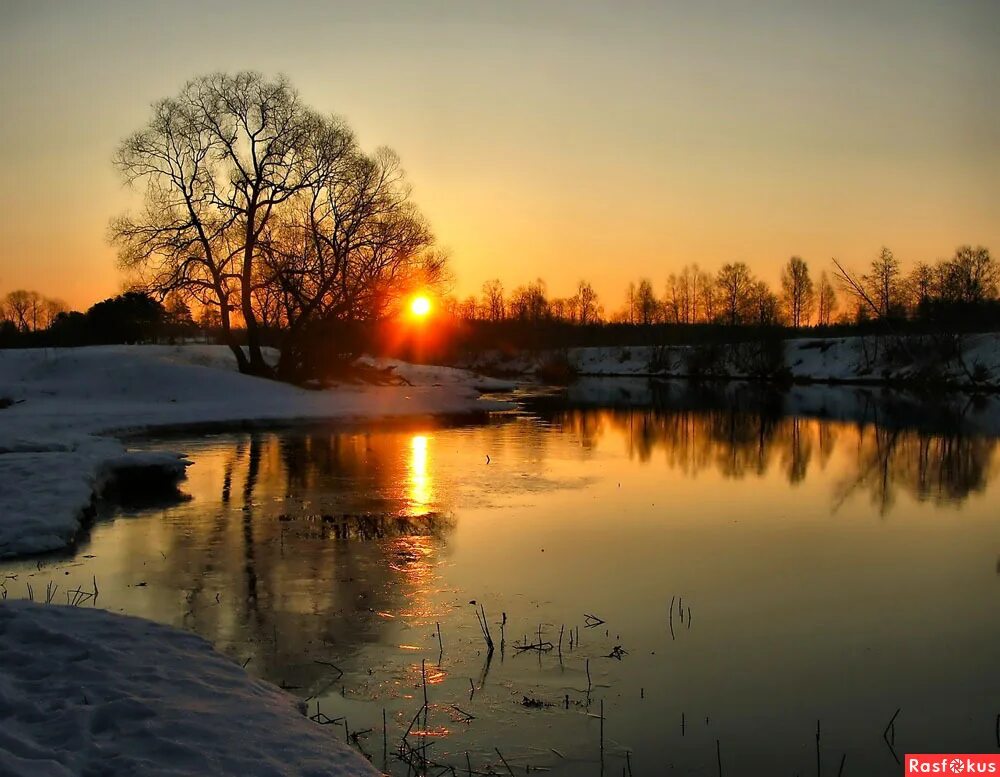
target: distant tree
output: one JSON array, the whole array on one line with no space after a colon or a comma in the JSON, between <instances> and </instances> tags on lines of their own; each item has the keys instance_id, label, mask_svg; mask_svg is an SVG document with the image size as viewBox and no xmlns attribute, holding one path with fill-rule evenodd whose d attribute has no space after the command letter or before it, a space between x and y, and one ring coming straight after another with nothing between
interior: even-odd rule
<instances>
[{"instance_id":1,"label":"distant tree","mask_svg":"<svg viewBox=\"0 0 1000 777\"><path fill-rule=\"evenodd\" d=\"M197 323L198 327L207 332L211 332L221 329L222 322L220 313L217 307L209 306L205 306L201 311L197 319Z\"/></svg>"},{"instance_id":2,"label":"distant tree","mask_svg":"<svg viewBox=\"0 0 1000 777\"><path fill-rule=\"evenodd\" d=\"M9 292L0 302L0 318L10 322L17 331L22 332L40 331L48 328L53 322L58 314L67 310L67 305L63 301L46 297L35 291L21 289Z\"/></svg>"},{"instance_id":3,"label":"distant tree","mask_svg":"<svg viewBox=\"0 0 1000 777\"><path fill-rule=\"evenodd\" d=\"M816 295L817 299L817 323L821 326L828 326L832 323L834 314L836 313L837 303L836 292L825 271L823 271L818 282Z\"/></svg>"},{"instance_id":4,"label":"distant tree","mask_svg":"<svg viewBox=\"0 0 1000 777\"><path fill-rule=\"evenodd\" d=\"M464 320L469 321L474 321L480 319L481 308L475 296L470 295L457 304L457 315Z\"/></svg>"},{"instance_id":5,"label":"distant tree","mask_svg":"<svg viewBox=\"0 0 1000 777\"><path fill-rule=\"evenodd\" d=\"M581 280L578 284L577 291L574 297L575 317L577 322L583 325L599 322L602 315L602 310L597 294L589 282Z\"/></svg>"},{"instance_id":6,"label":"distant tree","mask_svg":"<svg viewBox=\"0 0 1000 777\"><path fill-rule=\"evenodd\" d=\"M649 279L643 278L638 283L635 294L635 306L637 323L646 325L657 323L660 319L660 304L657 298L652 284Z\"/></svg>"},{"instance_id":7,"label":"distant tree","mask_svg":"<svg viewBox=\"0 0 1000 777\"><path fill-rule=\"evenodd\" d=\"M777 295L771 291L765 282L760 280L752 282L750 290L750 305L749 310L750 322L760 326L778 326L781 322L781 303Z\"/></svg>"},{"instance_id":8,"label":"distant tree","mask_svg":"<svg viewBox=\"0 0 1000 777\"><path fill-rule=\"evenodd\" d=\"M57 314L50 325L48 330L55 344L61 346L77 346L87 344L93 339L89 321L85 314L75 311L64 311Z\"/></svg>"},{"instance_id":9,"label":"distant tree","mask_svg":"<svg viewBox=\"0 0 1000 777\"><path fill-rule=\"evenodd\" d=\"M862 309L866 319L873 316L879 320L901 315L903 308L903 285L899 261L888 248L882 247L879 256L872 261L869 272L859 278L834 259L838 271L837 278L846 292L857 302L858 321L862 322L861 313Z\"/></svg>"},{"instance_id":10,"label":"distant tree","mask_svg":"<svg viewBox=\"0 0 1000 777\"><path fill-rule=\"evenodd\" d=\"M485 319L492 321L500 321L504 319L506 314L506 306L504 298L504 289L500 279L494 279L484 283L482 287L482 306Z\"/></svg>"},{"instance_id":11,"label":"distant tree","mask_svg":"<svg viewBox=\"0 0 1000 777\"><path fill-rule=\"evenodd\" d=\"M17 330L21 332L32 331L32 313L36 306L37 292L21 289L9 292L5 297L3 306L4 318L12 323Z\"/></svg>"},{"instance_id":12,"label":"distant tree","mask_svg":"<svg viewBox=\"0 0 1000 777\"><path fill-rule=\"evenodd\" d=\"M625 314L622 318L624 323L634 324L637 320L636 309L636 287L634 282L630 282L627 289Z\"/></svg>"},{"instance_id":13,"label":"distant tree","mask_svg":"<svg viewBox=\"0 0 1000 777\"><path fill-rule=\"evenodd\" d=\"M929 304L936 294L936 287L937 281L935 269L925 262L919 262L912 269L905 282L906 292L911 307L915 312Z\"/></svg>"},{"instance_id":14,"label":"distant tree","mask_svg":"<svg viewBox=\"0 0 1000 777\"><path fill-rule=\"evenodd\" d=\"M44 328L50 328L60 314L69 312L69 307L66 302L60 299L48 298L43 298Z\"/></svg>"},{"instance_id":15,"label":"distant tree","mask_svg":"<svg viewBox=\"0 0 1000 777\"><path fill-rule=\"evenodd\" d=\"M721 314L725 322L732 326L742 323L746 317L748 303L754 282L753 278L748 266L742 262L725 264L720 270L716 280L716 284Z\"/></svg>"},{"instance_id":16,"label":"distant tree","mask_svg":"<svg viewBox=\"0 0 1000 777\"><path fill-rule=\"evenodd\" d=\"M897 314L902 307L903 297L900 261L895 257L890 249L883 247L878 257L872 261L870 272L863 277L869 292L869 296L875 303L877 315L881 318L886 318Z\"/></svg>"},{"instance_id":17,"label":"distant tree","mask_svg":"<svg viewBox=\"0 0 1000 777\"><path fill-rule=\"evenodd\" d=\"M97 303L88 310L86 316L89 330L94 341L100 343L138 343L151 341L155 338L165 318L163 305L145 293L132 291Z\"/></svg>"},{"instance_id":18,"label":"distant tree","mask_svg":"<svg viewBox=\"0 0 1000 777\"><path fill-rule=\"evenodd\" d=\"M509 313L511 317L519 320L537 322L547 319L550 314L545 281L538 279L526 286L519 287L512 292L509 304Z\"/></svg>"},{"instance_id":19,"label":"distant tree","mask_svg":"<svg viewBox=\"0 0 1000 777\"><path fill-rule=\"evenodd\" d=\"M717 315L717 288L715 280L709 272L695 269L697 310L700 310L700 318L695 318L704 322L714 322Z\"/></svg>"},{"instance_id":20,"label":"distant tree","mask_svg":"<svg viewBox=\"0 0 1000 777\"><path fill-rule=\"evenodd\" d=\"M664 301L664 318L672 323L683 324L690 324L696 320L699 303L698 298L698 267L685 266L680 273L673 273L668 277L666 295Z\"/></svg>"},{"instance_id":21,"label":"distant tree","mask_svg":"<svg viewBox=\"0 0 1000 777\"><path fill-rule=\"evenodd\" d=\"M1000 269L985 247L962 246L956 250L954 257L940 265L938 280L938 297L947 302L974 305L996 298L1000 276Z\"/></svg>"},{"instance_id":22,"label":"distant tree","mask_svg":"<svg viewBox=\"0 0 1000 777\"><path fill-rule=\"evenodd\" d=\"M573 322L575 315L575 302L570 298L553 298L549 300L549 315L553 320L565 322Z\"/></svg>"},{"instance_id":23,"label":"distant tree","mask_svg":"<svg viewBox=\"0 0 1000 777\"><path fill-rule=\"evenodd\" d=\"M792 256L781 272L782 299L788 323L795 328L807 326L811 317L814 303L814 294L813 283L810 277L807 263L799 257Z\"/></svg>"}]
</instances>

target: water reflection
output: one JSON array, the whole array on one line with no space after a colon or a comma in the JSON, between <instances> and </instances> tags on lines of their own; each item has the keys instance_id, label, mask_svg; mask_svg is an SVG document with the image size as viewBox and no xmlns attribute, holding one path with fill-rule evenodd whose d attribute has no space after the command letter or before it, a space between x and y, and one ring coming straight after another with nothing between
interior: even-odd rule
<instances>
[{"instance_id":1,"label":"water reflection","mask_svg":"<svg viewBox=\"0 0 1000 777\"><path fill-rule=\"evenodd\" d=\"M428 472L428 436L421 434L412 436L410 445L411 451L409 464L410 480L410 491L409 496L411 509L417 514L423 514L427 510L431 500L431 487Z\"/></svg>"},{"instance_id":2,"label":"water reflection","mask_svg":"<svg viewBox=\"0 0 1000 777\"><path fill-rule=\"evenodd\" d=\"M319 428L152 441L152 447L184 450L195 462L182 486L189 500L145 510L130 507L99 523L74 558L36 568L34 561L0 567L27 580L101 581L101 605L187 628L204 636L251 671L351 720L351 729L377 732L364 747L381 751L382 708L387 709L391 744L413 720L426 670L433 712L412 734L435 739L434 756L464 769L466 750L480 773L507 773L494 757L499 744L515 770L535 765L561 775L597 774L593 703L603 698L608 712L608 752L617 774L627 746L644 773L657 773L666 748L679 773L702 773L718 738L750 773L803 773L811 765L810 724L818 717L844 742L855 773L889 773L878 735L896 706L907 710L899 751L935 745L958 751L984 747L980 723L995 716L996 573L996 438L974 428L961 406L918 410L906 400L857 392L776 394L751 387L714 389L609 381L584 408L579 396L548 398L480 425L347 429ZM517 654L509 645L539 631L555 643L563 625L577 637L563 645L564 654ZM507 652L487 653L471 602L484 604L496 637L506 617ZM695 613L675 640L663 615L676 592ZM948 629L927 629L927 612L948 612ZM608 625L588 630L583 612L599 613ZM940 520L961 504L963 521ZM687 731L665 728L685 714ZM389 758L385 771L407 773ZM552 749L580 756L563 762Z\"/></svg>"},{"instance_id":3,"label":"water reflection","mask_svg":"<svg viewBox=\"0 0 1000 777\"><path fill-rule=\"evenodd\" d=\"M971 429L940 406L919 410L898 401L880 402L867 393L858 403L853 421L788 414L785 394L752 385L735 394L730 387L717 390L652 384L630 400L651 403L634 408L619 395L619 407L601 408L563 407L564 399L547 398L537 404L537 411L557 427L579 438L583 447L594 448L605 434L623 435L628 456L648 465L661 460L671 469L691 478L710 470L730 479L761 478L777 468L791 487L803 482L814 467L823 472L839 447L842 461L840 481L830 498L834 509L856 493L865 493L882 514L890 513L901 490L918 500L957 505L972 495L983 492L994 466L997 438Z\"/></svg>"}]
</instances>

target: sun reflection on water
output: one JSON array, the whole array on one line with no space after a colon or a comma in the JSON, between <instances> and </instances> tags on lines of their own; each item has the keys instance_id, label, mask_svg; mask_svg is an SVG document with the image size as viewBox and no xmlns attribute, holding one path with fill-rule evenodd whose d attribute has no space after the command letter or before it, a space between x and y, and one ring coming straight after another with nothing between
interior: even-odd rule
<instances>
[{"instance_id":1,"label":"sun reflection on water","mask_svg":"<svg viewBox=\"0 0 1000 777\"><path fill-rule=\"evenodd\" d=\"M426 435L414 435L410 440L409 475L409 498L412 515L421 515L429 512L433 494L432 482L428 470L428 446L429 440Z\"/></svg>"}]
</instances>

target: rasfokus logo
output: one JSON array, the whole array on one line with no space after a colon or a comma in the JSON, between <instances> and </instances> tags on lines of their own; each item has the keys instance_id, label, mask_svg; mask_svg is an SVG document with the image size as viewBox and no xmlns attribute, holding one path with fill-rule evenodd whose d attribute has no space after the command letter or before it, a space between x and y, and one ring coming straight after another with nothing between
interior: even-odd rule
<instances>
[{"instance_id":1,"label":"rasfokus logo","mask_svg":"<svg viewBox=\"0 0 1000 777\"><path fill-rule=\"evenodd\" d=\"M906 754L904 762L906 766L905 775L984 775L993 774L1000 775L1000 754L956 754Z\"/></svg>"}]
</instances>

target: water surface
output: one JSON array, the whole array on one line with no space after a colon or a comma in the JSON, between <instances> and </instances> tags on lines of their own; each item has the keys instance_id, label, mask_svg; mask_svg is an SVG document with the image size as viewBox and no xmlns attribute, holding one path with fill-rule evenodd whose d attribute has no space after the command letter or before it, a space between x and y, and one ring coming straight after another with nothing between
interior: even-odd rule
<instances>
[{"instance_id":1,"label":"water surface","mask_svg":"<svg viewBox=\"0 0 1000 777\"><path fill-rule=\"evenodd\" d=\"M823 771L834 775L845 756L844 774L894 774L904 752L995 751L995 716L1000 710L1000 530L995 437L971 431L938 407L902 417L873 402L862 417L841 421L790 414L780 398L751 391L638 391L608 381L596 402L550 400L470 426L427 422L371 428L320 427L145 440L137 447L181 449L195 462L177 496L159 505L121 507L102 518L70 557L7 563L0 570L13 597L52 581L64 591L99 581L99 605L194 630L255 673L308 700L309 714L331 721L330 736L347 737L386 772L408 774L396 753L405 730L412 752L461 772L508 773L498 751L516 773L535 766L557 774L717 774L720 753L725 774L815 774L817 721ZM475 613L482 605L496 648L489 653ZM895 710L901 710L888 737L882 735ZM517 649L540 641L552 650Z\"/></svg>"}]
</instances>

